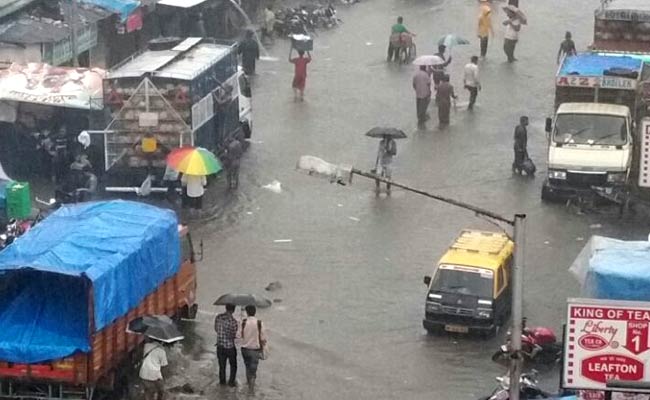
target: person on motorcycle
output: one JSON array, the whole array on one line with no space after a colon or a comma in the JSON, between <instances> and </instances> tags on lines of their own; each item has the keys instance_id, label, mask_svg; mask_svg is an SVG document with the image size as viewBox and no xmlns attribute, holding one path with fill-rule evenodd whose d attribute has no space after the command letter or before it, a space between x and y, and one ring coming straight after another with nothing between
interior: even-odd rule
<instances>
[{"instance_id":1,"label":"person on motorcycle","mask_svg":"<svg viewBox=\"0 0 650 400\"><path fill-rule=\"evenodd\" d=\"M396 24L392 25L391 29L391 33L389 41L388 54L387 60L390 62L394 59L394 61L398 61L399 55L399 46L395 46L401 41L401 35L406 34L415 35L409 31L403 23L403 16L398 16Z\"/></svg>"}]
</instances>

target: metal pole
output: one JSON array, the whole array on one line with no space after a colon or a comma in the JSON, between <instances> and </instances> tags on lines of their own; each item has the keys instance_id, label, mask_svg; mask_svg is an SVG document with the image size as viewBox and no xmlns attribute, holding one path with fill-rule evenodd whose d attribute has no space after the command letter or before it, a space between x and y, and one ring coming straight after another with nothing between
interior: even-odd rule
<instances>
[{"instance_id":1,"label":"metal pole","mask_svg":"<svg viewBox=\"0 0 650 400\"><path fill-rule=\"evenodd\" d=\"M512 288L513 292L512 301L512 323L511 344L512 348L510 372L510 389L509 400L520 400L520 378L522 366L521 349L523 297L523 278L525 229L525 214L515 214L513 234L515 246L514 253L514 267L512 273Z\"/></svg>"},{"instance_id":2,"label":"metal pole","mask_svg":"<svg viewBox=\"0 0 650 400\"><path fill-rule=\"evenodd\" d=\"M77 42L77 21L78 17L77 6L77 0L71 0L70 13L70 17L69 22L71 30L71 35L72 59L74 67L78 67Z\"/></svg>"}]
</instances>

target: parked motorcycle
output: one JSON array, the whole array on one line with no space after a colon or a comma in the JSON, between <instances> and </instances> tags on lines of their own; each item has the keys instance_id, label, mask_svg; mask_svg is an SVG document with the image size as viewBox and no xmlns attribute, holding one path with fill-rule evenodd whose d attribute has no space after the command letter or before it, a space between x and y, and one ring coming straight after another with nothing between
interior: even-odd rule
<instances>
[{"instance_id":1,"label":"parked motorcycle","mask_svg":"<svg viewBox=\"0 0 650 400\"><path fill-rule=\"evenodd\" d=\"M527 362L543 364L551 364L560 361L562 354L562 345L557 340L556 334L552 329L545 327L536 327L530 328L526 327L525 318L522 324L523 327L521 340L522 342L522 354ZM502 345L492 356L492 361L504 365L509 365L511 352L511 332L509 331L507 335L506 343Z\"/></svg>"},{"instance_id":2,"label":"parked motorcycle","mask_svg":"<svg viewBox=\"0 0 650 400\"><path fill-rule=\"evenodd\" d=\"M520 399L524 400L527 399L532 399L549 398L553 396L546 392L539 387L537 378L538 373L535 369L530 372L521 374L520 379ZM509 398L510 381L509 374L507 374L501 377L497 377L498 387L494 390L490 396L482 397L478 400L508 400Z\"/></svg>"}]
</instances>

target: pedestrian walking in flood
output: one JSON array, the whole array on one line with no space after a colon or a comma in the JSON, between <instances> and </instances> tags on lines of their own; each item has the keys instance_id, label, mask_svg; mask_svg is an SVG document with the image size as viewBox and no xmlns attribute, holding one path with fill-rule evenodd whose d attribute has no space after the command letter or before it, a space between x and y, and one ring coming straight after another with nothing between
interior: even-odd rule
<instances>
[{"instance_id":1,"label":"pedestrian walking in flood","mask_svg":"<svg viewBox=\"0 0 650 400\"><path fill-rule=\"evenodd\" d=\"M268 5L264 11L264 21L261 32L262 41L266 38L273 42L274 40L274 30L276 19L275 14L272 9L272 5Z\"/></svg>"},{"instance_id":2,"label":"pedestrian walking in flood","mask_svg":"<svg viewBox=\"0 0 650 400\"><path fill-rule=\"evenodd\" d=\"M488 45L490 36L494 37L494 32L492 24L492 11L490 6L487 0L480 0L480 11L478 19L478 36L480 40L480 54L481 58L485 58L487 53Z\"/></svg>"},{"instance_id":3,"label":"pedestrian walking in flood","mask_svg":"<svg viewBox=\"0 0 650 400\"><path fill-rule=\"evenodd\" d=\"M374 172L381 177L391 180L392 178L392 164L393 158L396 154L396 142L394 138L389 135L384 135L379 144L378 152ZM380 190L380 181L376 180L376 194L379 194ZM387 194L390 195L391 185L387 182L386 187Z\"/></svg>"},{"instance_id":4,"label":"pedestrian walking in flood","mask_svg":"<svg viewBox=\"0 0 650 400\"><path fill-rule=\"evenodd\" d=\"M403 21L403 17L399 16L397 20L396 24L392 25L391 30L391 34L389 38L388 55L387 60L388 62L395 61L395 62L399 61L400 54L401 34L411 34L404 24Z\"/></svg>"},{"instance_id":5,"label":"pedestrian walking in flood","mask_svg":"<svg viewBox=\"0 0 650 400\"><path fill-rule=\"evenodd\" d=\"M301 100L299 101L304 101L304 92L306 84L307 72L307 66L312 60L311 53L306 52L307 57L305 57L305 52L301 50L298 51L298 57L292 58L293 47L290 47L289 62L294 64L294 75L292 85L294 92L294 101Z\"/></svg>"},{"instance_id":6,"label":"pedestrian walking in flood","mask_svg":"<svg viewBox=\"0 0 650 400\"><path fill-rule=\"evenodd\" d=\"M143 383L144 388L145 400L164 400L165 397L163 376L161 370L162 368L167 366L168 362L165 349L161 343L152 339L146 339L147 341L144 346L143 351L143 360L139 372L139 376Z\"/></svg>"},{"instance_id":7,"label":"pedestrian walking in flood","mask_svg":"<svg viewBox=\"0 0 650 400\"><path fill-rule=\"evenodd\" d=\"M418 125L420 126L424 125L425 121L429 119L427 111L431 98L431 80L426 66L423 65L419 67L414 76L412 84L416 95L416 109Z\"/></svg>"},{"instance_id":8,"label":"pedestrian walking in flood","mask_svg":"<svg viewBox=\"0 0 650 400\"><path fill-rule=\"evenodd\" d=\"M573 56L577 54L577 52L574 41L572 39L572 35L570 31L565 32L565 40L561 44L558 53L557 57L557 61L558 65L563 56L564 57Z\"/></svg>"},{"instance_id":9,"label":"pedestrian walking in flood","mask_svg":"<svg viewBox=\"0 0 650 400\"><path fill-rule=\"evenodd\" d=\"M476 101L478 93L481 89L481 86L479 78L478 56L472 56L470 63L466 64L464 68L464 87L469 91L470 95L468 107L468 110L472 111Z\"/></svg>"},{"instance_id":10,"label":"pedestrian walking in flood","mask_svg":"<svg viewBox=\"0 0 650 400\"><path fill-rule=\"evenodd\" d=\"M207 180L205 176L199 176L193 175L183 174L181 178L181 184L185 187L186 203L191 211L196 210L202 209L202 199L205 192L204 188L207 184Z\"/></svg>"},{"instance_id":11,"label":"pedestrian walking in flood","mask_svg":"<svg viewBox=\"0 0 650 400\"><path fill-rule=\"evenodd\" d=\"M529 176L535 171L530 172L530 167L526 167L526 163L529 159L527 149L527 127L529 123L529 120L527 116L521 116L519 125L515 128L514 135L514 160L512 166L513 173L521 174L525 170Z\"/></svg>"},{"instance_id":12,"label":"pedestrian walking in flood","mask_svg":"<svg viewBox=\"0 0 650 400\"><path fill-rule=\"evenodd\" d=\"M504 37L504 51L507 57L508 62L511 63L517 61L514 55L514 53L519 37L522 24L520 19L517 14L517 9L513 6L506 6L504 9L508 17L508 19L502 23L507 28Z\"/></svg>"},{"instance_id":13,"label":"pedestrian walking in flood","mask_svg":"<svg viewBox=\"0 0 650 400\"><path fill-rule=\"evenodd\" d=\"M446 73L446 67L450 64L452 60L451 55L448 59L445 55L446 47L444 44L438 45L438 52L434 54L440 57L445 63L438 65L432 67L432 77L434 85L434 88L438 89L437 88Z\"/></svg>"},{"instance_id":14,"label":"pedestrian walking in flood","mask_svg":"<svg viewBox=\"0 0 650 400\"><path fill-rule=\"evenodd\" d=\"M267 338L265 332L265 328L262 322L255 317L256 313L256 308L253 304L245 307L247 318L243 319L241 329L241 336L242 340L241 347L241 351L246 370L246 375L248 387L251 392L254 391L259 362L264 356L264 348L267 344Z\"/></svg>"},{"instance_id":15,"label":"pedestrian walking in flood","mask_svg":"<svg viewBox=\"0 0 650 400\"><path fill-rule=\"evenodd\" d=\"M260 56L260 51L258 42L254 39L254 32L251 30L247 30L245 39L241 42L239 46L238 51L242 58L242 66L245 74L250 76L255 74L256 60L258 60Z\"/></svg>"},{"instance_id":16,"label":"pedestrian walking in flood","mask_svg":"<svg viewBox=\"0 0 650 400\"><path fill-rule=\"evenodd\" d=\"M227 177L228 185L230 189L234 189L238 188L239 180L240 160L242 156L243 152L243 148L241 140L238 134L228 145L227 150L226 156L227 164Z\"/></svg>"},{"instance_id":17,"label":"pedestrian walking in flood","mask_svg":"<svg viewBox=\"0 0 650 400\"><path fill-rule=\"evenodd\" d=\"M438 111L439 123L440 127L448 126L450 122L450 112L452 103L452 99L456 99L457 97L454 91L454 87L450 83L450 76L445 74L442 78L442 80L437 90L436 95L436 103L438 107Z\"/></svg>"},{"instance_id":18,"label":"pedestrian walking in flood","mask_svg":"<svg viewBox=\"0 0 650 400\"><path fill-rule=\"evenodd\" d=\"M233 315L236 306L232 304L226 304L224 313L218 314L215 319L214 327L217 337L216 343L217 349L219 384L226 385L226 370L228 362L230 366L230 374L227 384L232 387L236 387L237 361L237 354L235 342L238 332L238 322Z\"/></svg>"}]
</instances>

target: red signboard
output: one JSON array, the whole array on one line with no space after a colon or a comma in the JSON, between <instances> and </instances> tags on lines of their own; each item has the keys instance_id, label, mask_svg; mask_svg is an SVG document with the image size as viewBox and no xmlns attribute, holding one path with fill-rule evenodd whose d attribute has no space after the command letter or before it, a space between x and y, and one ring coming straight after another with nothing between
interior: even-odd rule
<instances>
[{"instance_id":1,"label":"red signboard","mask_svg":"<svg viewBox=\"0 0 650 400\"><path fill-rule=\"evenodd\" d=\"M609 381L624 381L631 382L650 381L650 375L645 365L650 365L650 303L587 299L569 299L567 313L567 328L564 354L563 385L567 389L590 390L605 390ZM615 391L626 391L618 387ZM644 391L635 388L634 392Z\"/></svg>"},{"instance_id":2,"label":"red signboard","mask_svg":"<svg viewBox=\"0 0 650 400\"><path fill-rule=\"evenodd\" d=\"M611 380L638 381L642 379L644 374L644 366L642 362L632 358L620 355L599 355L582 360L582 374L587 378L597 382L606 383Z\"/></svg>"}]
</instances>

